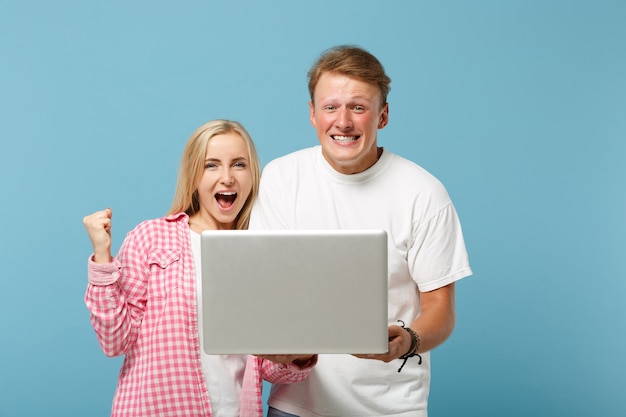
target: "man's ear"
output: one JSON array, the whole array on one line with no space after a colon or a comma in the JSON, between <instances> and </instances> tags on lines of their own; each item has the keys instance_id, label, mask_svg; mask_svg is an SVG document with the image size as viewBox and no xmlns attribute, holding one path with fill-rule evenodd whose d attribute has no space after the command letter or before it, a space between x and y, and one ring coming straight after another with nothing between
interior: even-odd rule
<instances>
[{"instance_id":1,"label":"man's ear","mask_svg":"<svg viewBox=\"0 0 626 417\"><path fill-rule=\"evenodd\" d=\"M388 103L385 103L384 107L381 113L378 126L378 130L383 128L388 124L389 120L389 107Z\"/></svg>"},{"instance_id":2,"label":"man's ear","mask_svg":"<svg viewBox=\"0 0 626 417\"><path fill-rule=\"evenodd\" d=\"M315 118L315 112L314 105L313 101L309 101L308 106L309 104L310 122L313 126L314 127L316 127Z\"/></svg>"}]
</instances>

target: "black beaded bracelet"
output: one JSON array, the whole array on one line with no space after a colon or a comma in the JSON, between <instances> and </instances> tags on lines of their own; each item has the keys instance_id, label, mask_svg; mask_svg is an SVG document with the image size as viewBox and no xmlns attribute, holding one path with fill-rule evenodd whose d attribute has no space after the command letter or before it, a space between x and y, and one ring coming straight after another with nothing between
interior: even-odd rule
<instances>
[{"instance_id":1,"label":"black beaded bracelet","mask_svg":"<svg viewBox=\"0 0 626 417\"><path fill-rule=\"evenodd\" d=\"M406 363L408 359L415 356L419 357L418 365L422 365L422 357L416 352L419 348L421 341L419 336L414 330L409 327L405 327L405 323L401 320L397 321L401 323L401 327L409 333L411 338L411 345L407 353L399 357L398 359L403 359L403 363L398 370L399 373Z\"/></svg>"}]
</instances>

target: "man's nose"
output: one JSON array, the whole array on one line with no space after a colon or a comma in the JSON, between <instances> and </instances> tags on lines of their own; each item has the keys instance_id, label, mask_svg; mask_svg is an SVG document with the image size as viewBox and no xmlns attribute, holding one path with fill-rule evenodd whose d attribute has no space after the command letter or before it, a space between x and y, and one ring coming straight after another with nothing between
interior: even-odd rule
<instances>
[{"instance_id":1,"label":"man's nose","mask_svg":"<svg viewBox=\"0 0 626 417\"><path fill-rule=\"evenodd\" d=\"M337 115L336 124L338 128L344 130L349 129L353 127L351 116L351 114L349 110L344 108L342 108L338 110Z\"/></svg>"}]
</instances>

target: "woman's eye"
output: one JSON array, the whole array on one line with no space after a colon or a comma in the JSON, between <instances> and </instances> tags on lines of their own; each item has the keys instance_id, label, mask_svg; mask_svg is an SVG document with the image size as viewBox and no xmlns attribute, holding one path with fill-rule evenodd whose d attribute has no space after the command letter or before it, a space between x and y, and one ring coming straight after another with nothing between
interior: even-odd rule
<instances>
[{"instance_id":1,"label":"woman's eye","mask_svg":"<svg viewBox=\"0 0 626 417\"><path fill-rule=\"evenodd\" d=\"M206 164L205 165L205 169L211 169L216 167L216 164L212 163L208 163Z\"/></svg>"},{"instance_id":2,"label":"woman's eye","mask_svg":"<svg viewBox=\"0 0 626 417\"><path fill-rule=\"evenodd\" d=\"M246 168L247 166L248 165L244 162L238 162L234 164L234 167L239 168Z\"/></svg>"}]
</instances>

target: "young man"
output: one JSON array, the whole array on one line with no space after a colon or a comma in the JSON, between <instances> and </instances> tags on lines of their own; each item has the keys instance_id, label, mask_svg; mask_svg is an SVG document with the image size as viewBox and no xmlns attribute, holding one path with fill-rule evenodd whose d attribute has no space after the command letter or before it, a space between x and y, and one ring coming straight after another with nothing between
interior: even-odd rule
<instances>
[{"instance_id":1,"label":"young man","mask_svg":"<svg viewBox=\"0 0 626 417\"><path fill-rule=\"evenodd\" d=\"M320 355L318 363L307 380L293 384L273 386L269 402L271 416L426 416L430 379L429 351L445 341L452 332L455 322L454 286L456 281L471 274L460 224L454 207L445 189L439 181L419 166L378 146L376 133L387 125L389 110L387 99L390 81L379 61L367 51L357 47L341 46L326 51L309 71L310 119L321 145L295 152L270 162L263 172L258 200L253 208L250 229L384 229L388 232L389 314L389 348L385 355Z\"/></svg>"}]
</instances>

